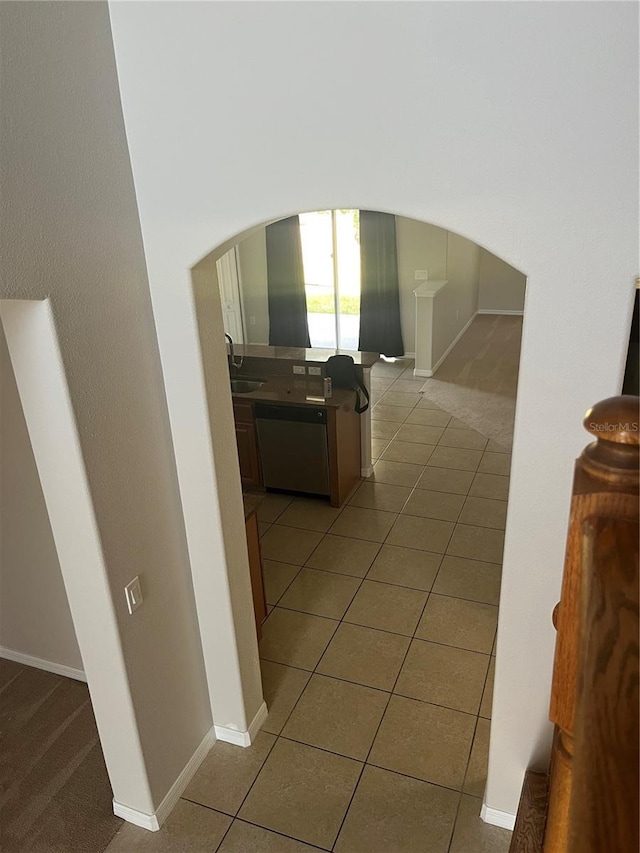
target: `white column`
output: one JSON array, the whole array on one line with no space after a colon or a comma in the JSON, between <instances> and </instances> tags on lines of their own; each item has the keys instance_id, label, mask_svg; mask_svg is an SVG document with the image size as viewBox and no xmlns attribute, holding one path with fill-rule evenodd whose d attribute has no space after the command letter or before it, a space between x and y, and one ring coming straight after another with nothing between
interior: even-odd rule
<instances>
[{"instance_id":1,"label":"white column","mask_svg":"<svg viewBox=\"0 0 640 853\"><path fill-rule=\"evenodd\" d=\"M447 280L436 280L425 282L414 290L416 299L415 356L414 377L431 377L433 373L433 334L434 300L436 296L447 284Z\"/></svg>"}]
</instances>

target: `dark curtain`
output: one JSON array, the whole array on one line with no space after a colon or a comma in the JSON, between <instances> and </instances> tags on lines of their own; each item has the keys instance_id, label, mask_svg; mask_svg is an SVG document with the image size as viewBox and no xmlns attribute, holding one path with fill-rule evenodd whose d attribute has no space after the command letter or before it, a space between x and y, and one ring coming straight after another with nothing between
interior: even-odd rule
<instances>
[{"instance_id":1,"label":"dark curtain","mask_svg":"<svg viewBox=\"0 0 640 853\"><path fill-rule=\"evenodd\" d=\"M296 347L310 347L300 232L299 216L295 216L274 223L266 227L266 241L269 321L269 344L273 346Z\"/></svg>"},{"instance_id":2,"label":"dark curtain","mask_svg":"<svg viewBox=\"0 0 640 853\"><path fill-rule=\"evenodd\" d=\"M360 210L361 293L359 350L380 353L390 357L404 356L400 316L395 216L383 213Z\"/></svg>"}]
</instances>

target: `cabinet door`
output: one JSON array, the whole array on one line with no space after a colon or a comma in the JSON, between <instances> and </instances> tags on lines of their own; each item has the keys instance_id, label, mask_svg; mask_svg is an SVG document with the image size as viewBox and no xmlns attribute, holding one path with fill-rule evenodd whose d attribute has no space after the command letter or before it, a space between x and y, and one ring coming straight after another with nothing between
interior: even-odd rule
<instances>
[{"instance_id":1,"label":"cabinet door","mask_svg":"<svg viewBox=\"0 0 640 853\"><path fill-rule=\"evenodd\" d=\"M261 479L257 443L256 430L254 424L244 423L236 423L235 427L241 478L243 486L250 487L256 487L261 485Z\"/></svg>"},{"instance_id":2,"label":"cabinet door","mask_svg":"<svg viewBox=\"0 0 640 853\"><path fill-rule=\"evenodd\" d=\"M267 608L265 596L258 528L257 517L254 512L246 521L247 542L251 582L257 634L259 640L262 635L262 625L267 615Z\"/></svg>"}]
</instances>

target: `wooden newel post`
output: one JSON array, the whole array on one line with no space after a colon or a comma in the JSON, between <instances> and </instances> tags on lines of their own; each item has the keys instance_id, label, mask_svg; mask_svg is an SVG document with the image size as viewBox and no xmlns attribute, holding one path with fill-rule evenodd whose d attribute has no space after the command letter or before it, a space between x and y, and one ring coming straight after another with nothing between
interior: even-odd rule
<instances>
[{"instance_id":1,"label":"wooden newel post","mask_svg":"<svg viewBox=\"0 0 640 853\"><path fill-rule=\"evenodd\" d=\"M583 560L585 536L583 526L585 521L594 516L638 522L639 412L640 398L621 396L603 400L587 412L583 424L596 440L586 447L576 462L561 596L561 600L554 613L557 635L549 717L555 726L550 772L547 821L544 840L544 853L565 853L568 845L569 809L572 789L574 738L576 715L579 652L581 647L580 604L585 572L591 569Z\"/></svg>"}]
</instances>

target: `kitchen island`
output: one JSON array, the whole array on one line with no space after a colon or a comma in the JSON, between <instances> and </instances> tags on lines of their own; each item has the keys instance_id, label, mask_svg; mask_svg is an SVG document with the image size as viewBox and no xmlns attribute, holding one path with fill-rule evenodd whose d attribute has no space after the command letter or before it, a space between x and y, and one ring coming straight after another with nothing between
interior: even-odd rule
<instances>
[{"instance_id":1,"label":"kitchen island","mask_svg":"<svg viewBox=\"0 0 640 853\"><path fill-rule=\"evenodd\" d=\"M234 401L260 400L267 402L306 406L325 405L330 409L341 411L345 404L351 405L350 391L333 387L332 397L324 399L322 382L327 360L333 355L348 355L353 358L355 374L370 393L371 366L380 358L377 353L314 348L275 347L255 344L247 345L235 344L233 376L239 378L248 377L264 379L265 383L255 392L234 395ZM368 477L372 472L371 449L371 408L359 415L359 476ZM255 426L254 419L239 421L236 417L236 424L243 423L238 440L244 447L241 452L245 459L245 472L251 458L251 446L257 447L252 435ZM257 456L253 456L253 473L245 484L258 485L256 465Z\"/></svg>"},{"instance_id":2,"label":"kitchen island","mask_svg":"<svg viewBox=\"0 0 640 853\"><path fill-rule=\"evenodd\" d=\"M357 396L354 389L333 388L330 396L324 396L323 375L327 354L324 350L289 350L275 354L276 348L237 347L236 356L244 351L269 350L269 355L243 355L241 367L237 366L232 375L237 379L250 378L262 380L260 386L247 392L232 394L241 475L244 488L262 488L328 497L332 506L341 506L358 483L361 475L362 416L355 411ZM290 359L295 354L316 356L309 360ZM362 377L362 364L357 369Z\"/></svg>"}]
</instances>

